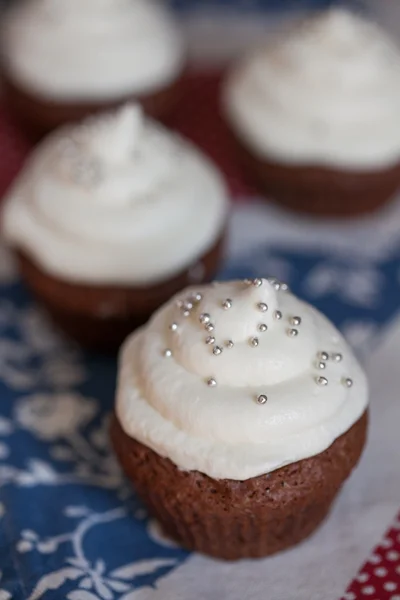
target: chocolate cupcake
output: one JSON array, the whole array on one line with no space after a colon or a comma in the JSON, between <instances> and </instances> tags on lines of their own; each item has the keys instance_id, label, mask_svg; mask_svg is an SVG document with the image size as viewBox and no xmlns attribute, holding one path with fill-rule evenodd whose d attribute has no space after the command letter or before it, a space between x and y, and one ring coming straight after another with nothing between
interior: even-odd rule
<instances>
[{"instance_id":1,"label":"chocolate cupcake","mask_svg":"<svg viewBox=\"0 0 400 600\"><path fill-rule=\"evenodd\" d=\"M94 112L112 108L131 100L140 101L150 115L158 117L166 115L174 106L179 96L185 55L183 40L176 24L167 9L153 0L69 0L65 1L43 0L23 0L13 4L3 21L3 89L10 108L30 133L38 137L67 122L77 121Z\"/></svg>"},{"instance_id":2,"label":"chocolate cupcake","mask_svg":"<svg viewBox=\"0 0 400 600\"><path fill-rule=\"evenodd\" d=\"M128 338L121 351L115 415L111 430L113 445L123 468L152 514L157 517L167 533L187 548L225 559L267 556L296 544L310 535L325 518L340 488L360 458L366 438L368 390L364 373L342 336L322 314L287 291L276 279L251 281L221 283L191 288L179 294L156 313L149 324Z\"/></svg>"},{"instance_id":3,"label":"chocolate cupcake","mask_svg":"<svg viewBox=\"0 0 400 600\"><path fill-rule=\"evenodd\" d=\"M49 136L35 151L5 199L3 218L3 232L7 241L16 250L22 274L26 282L61 327L80 343L98 349L116 348L135 326L144 322L154 310L189 283L208 281L215 275L221 256L227 209L226 189L221 177L210 162L188 142L149 119L144 119L140 106L130 105L117 111L92 117L80 125L65 127Z\"/></svg>"},{"instance_id":4,"label":"chocolate cupcake","mask_svg":"<svg viewBox=\"0 0 400 600\"><path fill-rule=\"evenodd\" d=\"M398 117L398 107L400 103L400 50L379 27L344 9L332 9L303 22L245 58L233 68L226 82L223 99L225 113L244 165L268 197L295 210L328 215L348 216L373 211L391 199L400 185L400 127Z\"/></svg>"}]
</instances>

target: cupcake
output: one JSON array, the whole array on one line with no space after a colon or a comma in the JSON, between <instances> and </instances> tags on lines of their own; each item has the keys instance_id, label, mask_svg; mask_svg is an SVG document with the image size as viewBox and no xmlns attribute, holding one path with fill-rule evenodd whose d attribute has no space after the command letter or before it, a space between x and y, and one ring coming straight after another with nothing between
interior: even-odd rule
<instances>
[{"instance_id":1,"label":"cupcake","mask_svg":"<svg viewBox=\"0 0 400 600\"><path fill-rule=\"evenodd\" d=\"M181 289L192 283L212 280L218 267L223 245L227 207L226 189L221 177L210 162L189 143L146 117L137 105L129 105L116 111L90 117L83 124L66 126L52 134L39 145L6 197L3 214L3 235L16 252L22 276L34 293L44 304L59 326L80 343L98 349L116 348L135 326L144 322L153 311Z\"/></svg>"},{"instance_id":2,"label":"cupcake","mask_svg":"<svg viewBox=\"0 0 400 600\"><path fill-rule=\"evenodd\" d=\"M342 336L322 314L287 291L287 287L274 279L221 283L189 288L171 300L155 314L149 324L129 337L121 350L115 415L111 428L112 440L117 456L140 496L167 533L187 548L224 559L267 556L296 544L311 534L325 518L340 488L359 460L366 438L368 390L364 373Z\"/></svg>"},{"instance_id":3,"label":"cupcake","mask_svg":"<svg viewBox=\"0 0 400 600\"><path fill-rule=\"evenodd\" d=\"M151 116L162 117L171 110L180 93L182 72L184 65L184 44L176 23L163 5L153 0L22 0L13 5L5 17L3 27L3 67L4 91L10 108L30 133L39 136L67 122L80 120L90 113L115 107L132 99L139 100Z\"/></svg>"},{"instance_id":4,"label":"cupcake","mask_svg":"<svg viewBox=\"0 0 400 600\"><path fill-rule=\"evenodd\" d=\"M255 51L234 66L227 79L223 93L224 111L244 165L268 197L295 210L327 215L348 216L371 211L381 206L392 198L400 184L400 123L397 115L400 102L400 56L398 48L379 27L344 9L331 9L299 24L273 41Z\"/></svg>"}]
</instances>

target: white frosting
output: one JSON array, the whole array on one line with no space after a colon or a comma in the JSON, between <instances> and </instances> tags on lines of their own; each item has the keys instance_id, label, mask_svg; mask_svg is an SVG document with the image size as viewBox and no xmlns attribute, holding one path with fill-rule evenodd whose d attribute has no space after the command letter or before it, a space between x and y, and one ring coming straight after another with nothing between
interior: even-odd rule
<instances>
[{"instance_id":1,"label":"white frosting","mask_svg":"<svg viewBox=\"0 0 400 600\"><path fill-rule=\"evenodd\" d=\"M155 91L172 82L182 70L184 58L184 44L178 28L166 8L155 0L23 0L10 10L3 27L3 47L7 69L13 78L25 88L45 97L67 100L109 100L131 94L141 94Z\"/></svg>"},{"instance_id":2,"label":"white frosting","mask_svg":"<svg viewBox=\"0 0 400 600\"><path fill-rule=\"evenodd\" d=\"M116 407L118 418L126 433L185 470L197 470L214 478L243 480L263 474L322 452L357 421L366 409L368 398L367 380L359 364L339 332L323 315L288 292L277 289L265 279L259 287L247 282L217 283L180 294L179 299L188 300L194 305L186 317L175 298L157 312L148 325L128 338L121 352ZM209 314L214 330L207 333L200 317L205 313ZM295 327L290 323L290 318L301 316L301 324ZM330 353L329 360L322 361L318 354L322 351ZM222 304L228 297L232 302L231 308L223 309ZM189 299L199 291L203 298L198 302ZM329 380L326 386L316 383L320 376ZM264 405L257 401L260 394L269 398ZM291 337L287 331L294 328L299 332L297 337ZM207 335L215 337L215 344L206 344ZM214 345L224 349L220 355L214 355ZM342 361L333 360L333 353L342 353ZM262 313L258 303L266 303L269 309ZM262 323L268 326L268 331L259 332L258 328ZM258 346L253 348L251 340L258 337ZM352 388L345 384L346 378L352 378ZM283 314L279 321L274 315L277 310ZM235 342L232 348L225 346L228 340ZM215 386L208 385L209 378L217 381ZM168 357L164 355L166 348L173 354ZM177 324L176 331L171 330L171 323ZM325 369L318 368L320 362L325 363Z\"/></svg>"},{"instance_id":3,"label":"white frosting","mask_svg":"<svg viewBox=\"0 0 400 600\"><path fill-rule=\"evenodd\" d=\"M37 148L6 198L3 216L3 231L7 241L31 255L44 270L63 279L75 282L144 285L164 280L192 265L214 244L224 228L228 197L222 179L210 162L188 142L166 130L155 122L144 118L139 107L130 105L116 112L90 118L84 124L65 128L54 133Z\"/></svg>"},{"instance_id":4,"label":"white frosting","mask_svg":"<svg viewBox=\"0 0 400 600\"><path fill-rule=\"evenodd\" d=\"M400 55L397 47L381 29L358 16L340 9L333 9L303 23L247 57L234 68L226 84L224 102L228 118L239 136L258 156L292 164L325 164L342 168L370 169L389 166L400 160L400 122L398 115L400 100Z\"/></svg>"}]
</instances>

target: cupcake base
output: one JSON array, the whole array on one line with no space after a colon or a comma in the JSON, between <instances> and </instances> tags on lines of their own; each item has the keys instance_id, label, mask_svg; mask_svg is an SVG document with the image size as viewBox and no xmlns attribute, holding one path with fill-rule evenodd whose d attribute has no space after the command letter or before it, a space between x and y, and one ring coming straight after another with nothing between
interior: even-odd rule
<instances>
[{"instance_id":1,"label":"cupcake base","mask_svg":"<svg viewBox=\"0 0 400 600\"><path fill-rule=\"evenodd\" d=\"M179 470L173 463L127 435L115 416L111 425L111 438L116 453L128 477L134 484L138 494L150 511L160 522L165 532L189 550L193 550L219 558L230 560L253 557L263 557L282 551L304 540L319 526L329 511L336 495L360 458L366 439L368 415L366 411L355 424L326 450L318 455L287 466L268 474L244 481L224 480L215 480L197 471L190 472Z\"/></svg>"},{"instance_id":2,"label":"cupcake base","mask_svg":"<svg viewBox=\"0 0 400 600\"><path fill-rule=\"evenodd\" d=\"M224 236L222 234L213 247L190 267L164 282L143 287L100 286L69 283L46 273L24 253L18 251L17 258L21 275L29 288L45 308L57 326L71 338L86 348L102 352L115 352L127 336L135 329L146 322L152 313L179 291L187 286L211 281L217 272L223 252Z\"/></svg>"},{"instance_id":3,"label":"cupcake base","mask_svg":"<svg viewBox=\"0 0 400 600\"><path fill-rule=\"evenodd\" d=\"M181 97L183 88L183 75L163 89L144 95L122 97L111 101L98 102L94 101L82 102L72 102L51 100L29 93L17 85L7 74L3 74L2 82L3 90L3 96L11 113L24 129L29 136L37 140L56 128L70 122L77 122L92 114L103 111L111 110L131 101L137 101L141 104L148 115L157 119L161 119L169 115Z\"/></svg>"},{"instance_id":4,"label":"cupcake base","mask_svg":"<svg viewBox=\"0 0 400 600\"><path fill-rule=\"evenodd\" d=\"M238 156L246 171L268 198L295 211L323 216L340 217L350 217L373 212L388 203L394 196L400 187L400 164L384 169L373 171L362 171L333 169L316 166L306 166L286 165L266 159L260 159L245 147L242 142L236 139L235 144L238 150Z\"/></svg>"}]
</instances>

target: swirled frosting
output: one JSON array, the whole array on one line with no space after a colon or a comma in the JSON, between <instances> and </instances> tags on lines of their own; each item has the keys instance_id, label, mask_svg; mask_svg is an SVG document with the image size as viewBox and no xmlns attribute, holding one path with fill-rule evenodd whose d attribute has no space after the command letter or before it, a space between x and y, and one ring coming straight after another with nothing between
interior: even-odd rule
<instances>
[{"instance_id":1,"label":"swirled frosting","mask_svg":"<svg viewBox=\"0 0 400 600\"><path fill-rule=\"evenodd\" d=\"M400 159L400 123L398 117L398 108L400 104L400 50L378 26L342 9L332 9L300 24L292 30L248 56L233 69L225 87L224 103L228 118L239 137L259 156L296 164L324 164L347 168L366 169L390 166Z\"/></svg>"},{"instance_id":2,"label":"swirled frosting","mask_svg":"<svg viewBox=\"0 0 400 600\"><path fill-rule=\"evenodd\" d=\"M155 122L144 118L138 105L129 105L117 111L90 118L80 125L67 127L54 133L38 147L5 199L3 218L3 232L9 243L26 252L47 272L68 281L100 284L107 283L141 285L165 280L195 263L217 241L225 225L227 197L222 179L211 163L188 142L166 130Z\"/></svg>"},{"instance_id":3,"label":"swirled frosting","mask_svg":"<svg viewBox=\"0 0 400 600\"><path fill-rule=\"evenodd\" d=\"M368 398L367 382L363 371L341 335L323 315L294 296L275 280L217 283L183 292L157 312L148 325L128 338L121 352L116 405L117 416L125 432L185 470L196 470L218 479L224 478L243 480L263 474L322 452L355 423L366 409Z\"/></svg>"},{"instance_id":4,"label":"swirled frosting","mask_svg":"<svg viewBox=\"0 0 400 600\"><path fill-rule=\"evenodd\" d=\"M177 26L164 6L154 0L24 0L11 8L5 19L3 30L3 47L7 70L15 81L25 88L45 97L76 101L97 99L110 100L132 94L141 94L158 90L173 81L182 70L184 57L184 44Z\"/></svg>"}]
</instances>

